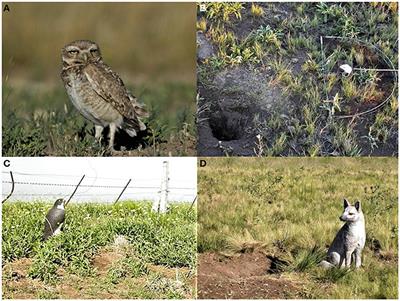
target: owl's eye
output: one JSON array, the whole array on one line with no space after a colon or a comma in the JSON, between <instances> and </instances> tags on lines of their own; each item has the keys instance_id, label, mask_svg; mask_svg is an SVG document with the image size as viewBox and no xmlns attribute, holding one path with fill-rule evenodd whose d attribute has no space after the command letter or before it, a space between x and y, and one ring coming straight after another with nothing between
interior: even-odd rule
<instances>
[{"instance_id":1,"label":"owl's eye","mask_svg":"<svg viewBox=\"0 0 400 301\"><path fill-rule=\"evenodd\" d=\"M97 52L99 50L95 49L91 49L90 51L92 54Z\"/></svg>"},{"instance_id":2,"label":"owl's eye","mask_svg":"<svg viewBox=\"0 0 400 301\"><path fill-rule=\"evenodd\" d=\"M70 54L77 54L78 52L78 50L72 50L68 51Z\"/></svg>"}]
</instances>

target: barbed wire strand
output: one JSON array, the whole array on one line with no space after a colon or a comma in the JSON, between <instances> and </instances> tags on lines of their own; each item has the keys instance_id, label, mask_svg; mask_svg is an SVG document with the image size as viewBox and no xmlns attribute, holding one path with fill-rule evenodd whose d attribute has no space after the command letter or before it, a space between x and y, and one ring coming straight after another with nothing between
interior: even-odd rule
<instances>
[{"instance_id":1,"label":"barbed wire strand","mask_svg":"<svg viewBox=\"0 0 400 301\"><path fill-rule=\"evenodd\" d=\"M13 173L17 175L32 176L55 177L69 177L78 178L81 176L79 175L68 175L56 174L36 173L16 172ZM91 176L87 176L84 178L91 179L99 179L117 181L123 181L127 179L123 178L103 177ZM133 181L138 182L146 182L155 181L159 182L163 179L161 178L139 178L141 179L136 179ZM192 181L182 178L173 178L169 180L172 181L187 182L192 182ZM9 175L9 172L3 171L2 170L2 174L6 174Z\"/></svg>"},{"instance_id":2,"label":"barbed wire strand","mask_svg":"<svg viewBox=\"0 0 400 301\"><path fill-rule=\"evenodd\" d=\"M92 179L92 184L88 184L78 185L83 191L76 193L74 197L79 198L90 197L95 198L100 195L111 198L116 196L116 193L87 193L91 188L104 189L124 189L117 199L118 201L122 194L123 193L127 199L127 197L140 197L153 199L161 194L160 185L152 186L143 185L137 186L129 186L129 181L127 186L115 185L99 185L94 183L103 182L100 180L125 181L127 179L117 178L97 177L85 176L85 178ZM77 187L76 183L68 183L72 180L67 180L67 183L61 181L54 182L38 181L15 181L11 178L12 182L7 180L2 182L4 184L39 186L58 187L62 188L69 187ZM171 201L182 198L189 198L191 199L197 195L197 187L174 186L170 186L168 192L171 197ZM67 198L69 194L62 192L48 193L13 193L13 196L18 197L29 197L35 199L57 197ZM30 176L33 177L50 177L78 178L78 175L45 174L41 173L33 173L15 172L13 173L26 178ZM161 178L156 179L152 178L151 180L141 179L134 182L149 182L154 181L161 182ZM6 174L9 175L9 172L2 171L2 174ZM188 183L192 183L186 179L184 182ZM146 190L133 192L132 190ZM182 193L178 191L186 192ZM111 201L107 203L112 203Z\"/></svg>"},{"instance_id":3,"label":"barbed wire strand","mask_svg":"<svg viewBox=\"0 0 400 301\"><path fill-rule=\"evenodd\" d=\"M75 184L53 183L37 182L15 181L15 184L27 185L42 186L46 186L65 187L74 187L77 185ZM117 189L121 189L125 187L123 186L109 185L80 185L80 187L91 188L98 188ZM161 187L157 186L137 186L133 187L129 187L126 189L158 189ZM193 190L197 188L192 187L170 187L170 189L181 190ZM10 181L3 181L3 183L12 184L12 182Z\"/></svg>"}]
</instances>

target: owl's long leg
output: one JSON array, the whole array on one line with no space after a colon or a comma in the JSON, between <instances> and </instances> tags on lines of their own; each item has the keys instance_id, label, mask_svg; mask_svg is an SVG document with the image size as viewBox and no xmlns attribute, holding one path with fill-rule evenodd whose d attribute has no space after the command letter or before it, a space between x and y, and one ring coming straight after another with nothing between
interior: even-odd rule
<instances>
[{"instance_id":1,"label":"owl's long leg","mask_svg":"<svg viewBox=\"0 0 400 301\"><path fill-rule=\"evenodd\" d=\"M117 128L116 124L114 123L110 123L109 127L110 127L109 135L110 135L109 145L109 149L112 151L114 151L114 141L115 135Z\"/></svg>"},{"instance_id":2,"label":"owl's long leg","mask_svg":"<svg viewBox=\"0 0 400 301\"><path fill-rule=\"evenodd\" d=\"M101 143L102 138L102 134L104 127L99 125L95 125L95 139Z\"/></svg>"}]
</instances>

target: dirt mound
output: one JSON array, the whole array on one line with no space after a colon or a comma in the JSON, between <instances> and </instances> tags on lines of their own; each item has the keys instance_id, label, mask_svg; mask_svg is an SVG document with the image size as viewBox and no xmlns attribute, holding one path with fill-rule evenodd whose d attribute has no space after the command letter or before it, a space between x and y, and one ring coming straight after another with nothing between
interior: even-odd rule
<instances>
[{"instance_id":1,"label":"dirt mound","mask_svg":"<svg viewBox=\"0 0 400 301\"><path fill-rule=\"evenodd\" d=\"M32 279L28 277L28 272L30 267L32 263L32 259L28 258L22 258L16 260L12 262L5 263L2 270L2 281L3 299L10 298L10 295L4 295L4 291L10 291L12 298L25 299L35 299L35 292L38 290L42 290L46 289L43 283L36 279Z\"/></svg>"},{"instance_id":2,"label":"dirt mound","mask_svg":"<svg viewBox=\"0 0 400 301\"><path fill-rule=\"evenodd\" d=\"M252 253L244 253L237 256L227 257L213 253L208 253L200 254L198 258L198 281L197 279L198 298L203 299L249 299L253 298L264 299L270 299L289 298L295 296L298 290L293 282L279 278L279 276L270 274L272 271L273 263L266 255L260 252L254 252Z\"/></svg>"},{"instance_id":3,"label":"dirt mound","mask_svg":"<svg viewBox=\"0 0 400 301\"><path fill-rule=\"evenodd\" d=\"M123 254L117 250L104 250L106 251L99 252L94 258L92 263L95 268L96 268L98 273L101 274L105 274L114 262L116 262L120 259L124 257L124 254Z\"/></svg>"},{"instance_id":4,"label":"dirt mound","mask_svg":"<svg viewBox=\"0 0 400 301\"><path fill-rule=\"evenodd\" d=\"M238 278L265 275L271 266L270 262L264 254L256 252L252 253L244 253L239 256L227 257L213 253L207 253L200 256L200 264L198 268L198 274L201 274L209 276L223 276L231 278Z\"/></svg>"},{"instance_id":5,"label":"dirt mound","mask_svg":"<svg viewBox=\"0 0 400 301\"><path fill-rule=\"evenodd\" d=\"M6 269L8 269L12 271L10 276L13 280L18 281L26 277L28 273L29 267L30 267L32 263L32 259L28 258L23 258L16 260L6 265Z\"/></svg>"}]
</instances>

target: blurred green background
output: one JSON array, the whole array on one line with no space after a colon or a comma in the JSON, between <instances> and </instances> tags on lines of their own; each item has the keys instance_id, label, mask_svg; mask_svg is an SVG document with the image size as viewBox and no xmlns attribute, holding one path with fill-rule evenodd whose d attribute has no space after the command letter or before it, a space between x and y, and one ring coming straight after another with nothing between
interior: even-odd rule
<instances>
[{"instance_id":1,"label":"blurred green background","mask_svg":"<svg viewBox=\"0 0 400 301\"><path fill-rule=\"evenodd\" d=\"M195 18L196 9L195 4L186 3L14 3L9 3L10 13L3 13L3 75L9 75L11 81L14 76L35 80L41 79L50 81L58 77L61 62L60 53L63 46L71 41L79 39L89 39L98 43L106 62L116 70L126 73L130 73L147 78L165 79L170 77L191 80L195 79Z\"/></svg>"},{"instance_id":2,"label":"blurred green background","mask_svg":"<svg viewBox=\"0 0 400 301\"><path fill-rule=\"evenodd\" d=\"M146 106L150 113L150 117L146 122L151 130L145 140L145 145L152 147L151 151L132 154L128 153L123 155L195 155L195 131L194 123L196 87L196 50L195 35L196 5L192 3L8 3L10 11L3 13L3 80L2 84L3 102L3 155L12 156L39 156L43 155L58 156L90 156L102 154L104 150L90 147L93 143L93 125L82 117L69 101L60 77L61 67L61 49L70 42L79 39L86 39L94 41L100 46L104 62L120 75L126 85Z\"/></svg>"}]
</instances>

